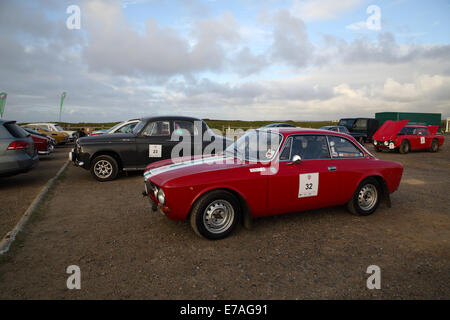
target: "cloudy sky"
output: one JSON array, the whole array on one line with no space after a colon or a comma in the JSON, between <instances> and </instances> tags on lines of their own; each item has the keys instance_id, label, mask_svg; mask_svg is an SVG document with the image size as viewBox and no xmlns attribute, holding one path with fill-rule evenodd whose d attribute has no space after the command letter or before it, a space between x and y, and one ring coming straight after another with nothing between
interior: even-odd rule
<instances>
[{"instance_id":1,"label":"cloudy sky","mask_svg":"<svg viewBox=\"0 0 450 320\"><path fill-rule=\"evenodd\" d=\"M0 90L8 93L4 118L22 121L54 121L58 119L60 92L67 91L61 120L70 122L115 121L151 115L178 114L214 119L270 120L333 120L348 116L374 116L374 112L391 111L441 112L443 118L450 117L450 1L378 0L264 0L94 0L90 1L38 0L0 0ZM68 29L67 20L74 22L67 10L71 4L80 7L80 29Z\"/></svg>"}]
</instances>

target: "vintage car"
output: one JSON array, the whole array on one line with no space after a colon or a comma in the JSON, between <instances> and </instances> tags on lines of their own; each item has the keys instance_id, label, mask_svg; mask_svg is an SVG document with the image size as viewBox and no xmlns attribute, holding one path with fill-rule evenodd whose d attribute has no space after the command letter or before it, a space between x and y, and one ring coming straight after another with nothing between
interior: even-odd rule
<instances>
[{"instance_id":1,"label":"vintage car","mask_svg":"<svg viewBox=\"0 0 450 320\"><path fill-rule=\"evenodd\" d=\"M33 123L28 125L37 126L38 126L44 129L53 133L54 132L61 132L68 135L68 140L72 142L76 140L78 137L78 132L76 131L65 130L58 125L59 124L51 123Z\"/></svg>"},{"instance_id":2,"label":"vintage car","mask_svg":"<svg viewBox=\"0 0 450 320\"><path fill-rule=\"evenodd\" d=\"M377 119L373 118L344 118L339 120L338 126L345 126L348 130L350 135L352 136L362 144L366 142L369 142L373 140L373 134L377 131L379 127L379 123Z\"/></svg>"},{"instance_id":3,"label":"vintage car","mask_svg":"<svg viewBox=\"0 0 450 320\"><path fill-rule=\"evenodd\" d=\"M399 163L377 159L351 136L331 131L293 128L281 128L279 129L261 129L249 131L232 145L221 155L188 159L171 159L150 164L144 174L145 191L142 193L149 198L153 211L159 211L171 219L178 220L189 219L193 230L198 234L209 239L218 239L226 237L232 230L240 218L248 226L252 218L346 204L350 212L363 216L372 214L383 200L390 206L390 194L398 189L404 168Z\"/></svg>"},{"instance_id":4,"label":"vintage car","mask_svg":"<svg viewBox=\"0 0 450 320\"><path fill-rule=\"evenodd\" d=\"M68 142L69 142L69 136L68 134L61 131L50 131L45 127L38 124L27 124L26 127L37 131L43 134L56 140L57 144L64 144Z\"/></svg>"},{"instance_id":5,"label":"vintage car","mask_svg":"<svg viewBox=\"0 0 450 320\"><path fill-rule=\"evenodd\" d=\"M160 116L141 119L132 132L126 133L104 134L79 138L76 142L75 147L69 154L69 158L75 165L90 171L94 178L102 182L115 179L120 171L133 171L144 170L148 164L159 160L171 158L174 147L181 141L189 140L190 153L183 154L186 149L181 149L178 155L183 156L201 154L212 141L221 146L220 152L233 142L224 137L217 135L200 119L190 117L174 116Z\"/></svg>"},{"instance_id":6,"label":"vintage car","mask_svg":"<svg viewBox=\"0 0 450 320\"><path fill-rule=\"evenodd\" d=\"M432 152L437 152L444 142L444 135L437 134L439 126L407 125L410 121L406 120L394 121L389 120L384 123L374 135L373 145L377 151L387 150L398 151L404 155L410 151L423 150L428 150Z\"/></svg>"}]
</instances>

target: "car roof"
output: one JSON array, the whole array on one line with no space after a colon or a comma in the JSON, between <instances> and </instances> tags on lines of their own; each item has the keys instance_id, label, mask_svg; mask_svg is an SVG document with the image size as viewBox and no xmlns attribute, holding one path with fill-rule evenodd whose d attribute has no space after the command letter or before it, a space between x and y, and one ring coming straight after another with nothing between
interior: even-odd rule
<instances>
[{"instance_id":1,"label":"car roof","mask_svg":"<svg viewBox=\"0 0 450 320\"><path fill-rule=\"evenodd\" d=\"M169 115L165 116L160 116L146 117L142 117L140 120L146 121L153 120L153 121L158 120L178 120L197 121L204 121L200 119L192 117L184 116L180 116Z\"/></svg>"}]
</instances>

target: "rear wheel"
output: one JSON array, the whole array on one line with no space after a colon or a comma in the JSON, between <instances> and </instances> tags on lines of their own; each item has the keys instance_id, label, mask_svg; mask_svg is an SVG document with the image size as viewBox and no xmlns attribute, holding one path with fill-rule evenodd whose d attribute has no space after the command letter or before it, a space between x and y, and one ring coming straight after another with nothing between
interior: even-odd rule
<instances>
[{"instance_id":1,"label":"rear wheel","mask_svg":"<svg viewBox=\"0 0 450 320\"><path fill-rule=\"evenodd\" d=\"M439 149L439 144L437 140L435 138L432 142L430 149L431 152L437 152Z\"/></svg>"},{"instance_id":2,"label":"rear wheel","mask_svg":"<svg viewBox=\"0 0 450 320\"><path fill-rule=\"evenodd\" d=\"M399 152L402 154L407 154L410 150L410 145L408 141L407 140L403 140L399 148Z\"/></svg>"},{"instance_id":3,"label":"rear wheel","mask_svg":"<svg viewBox=\"0 0 450 320\"><path fill-rule=\"evenodd\" d=\"M368 178L362 181L356 190L351 200L349 201L347 206L350 212L356 215L366 216L372 214L378 207L380 202L381 192L381 188L379 182L374 178Z\"/></svg>"},{"instance_id":4,"label":"rear wheel","mask_svg":"<svg viewBox=\"0 0 450 320\"><path fill-rule=\"evenodd\" d=\"M236 225L240 214L240 206L238 200L229 192L221 190L217 190L206 194L197 201L192 210L190 218L191 226L196 233L201 236L211 240L215 240L224 238L230 234Z\"/></svg>"},{"instance_id":5,"label":"rear wheel","mask_svg":"<svg viewBox=\"0 0 450 320\"><path fill-rule=\"evenodd\" d=\"M96 179L101 182L114 180L117 176L118 172L118 165L116 160L112 157L108 155L102 155L95 158L91 165L90 171L92 176Z\"/></svg>"}]
</instances>

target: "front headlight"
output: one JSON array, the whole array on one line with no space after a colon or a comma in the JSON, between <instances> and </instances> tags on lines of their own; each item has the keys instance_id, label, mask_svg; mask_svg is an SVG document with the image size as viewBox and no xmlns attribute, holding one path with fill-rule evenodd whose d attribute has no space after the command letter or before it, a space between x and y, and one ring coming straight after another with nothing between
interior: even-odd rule
<instances>
[{"instance_id":1,"label":"front headlight","mask_svg":"<svg viewBox=\"0 0 450 320\"><path fill-rule=\"evenodd\" d=\"M160 188L157 194L157 198L160 204L164 205L165 201L165 195L162 189L163 188Z\"/></svg>"},{"instance_id":2,"label":"front headlight","mask_svg":"<svg viewBox=\"0 0 450 320\"><path fill-rule=\"evenodd\" d=\"M374 140L374 145L377 145L378 144L376 140Z\"/></svg>"},{"instance_id":3,"label":"front headlight","mask_svg":"<svg viewBox=\"0 0 450 320\"><path fill-rule=\"evenodd\" d=\"M384 144L386 146L388 146L389 142L387 141L385 141Z\"/></svg>"}]
</instances>

